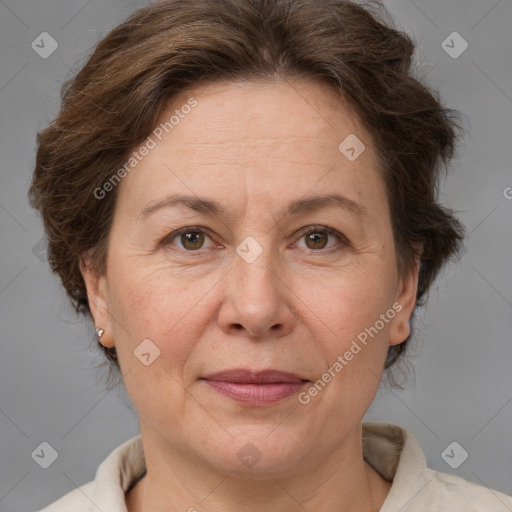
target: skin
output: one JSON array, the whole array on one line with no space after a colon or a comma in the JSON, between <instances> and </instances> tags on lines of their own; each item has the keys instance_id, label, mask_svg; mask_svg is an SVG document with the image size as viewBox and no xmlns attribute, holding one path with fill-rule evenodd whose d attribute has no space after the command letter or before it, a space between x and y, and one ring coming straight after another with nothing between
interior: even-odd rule
<instances>
[{"instance_id":1,"label":"skin","mask_svg":"<svg viewBox=\"0 0 512 512\"><path fill-rule=\"evenodd\" d=\"M193 88L172 103L161 119L166 120L192 96L199 103L121 182L111 231L106 273L97 276L86 261L82 268L95 325L105 328L102 344L116 347L126 387L138 414L148 473L126 497L128 511L291 511L304 510L359 512L380 510L391 485L362 460L362 419L376 394L389 345L402 343L410 333L409 320L415 305L418 270L399 276L388 205L372 142L350 108L325 86L316 82L276 80L234 83L219 82ZM229 368L280 369L316 382L361 333L396 303L403 308L306 406L298 402L297 394L259 408L240 404L210 388L200 377ZM141 220L140 213L149 204L176 192L215 199L230 210L226 217L211 216L182 206L159 208ZM342 208L330 207L297 215L281 214L292 200L334 192L341 194L367 209L361 217ZM337 148L350 133L365 143L366 150L352 163ZM132 354L143 339L150 339L162 353L147 367ZM258 241L264 252L249 264L235 250L248 235ZM193 244L170 234L186 226L202 226L210 231ZM316 246L300 230L314 225L334 228L347 239L321 234ZM250 441L262 455L252 467L242 465L236 453Z\"/></svg>"}]
</instances>

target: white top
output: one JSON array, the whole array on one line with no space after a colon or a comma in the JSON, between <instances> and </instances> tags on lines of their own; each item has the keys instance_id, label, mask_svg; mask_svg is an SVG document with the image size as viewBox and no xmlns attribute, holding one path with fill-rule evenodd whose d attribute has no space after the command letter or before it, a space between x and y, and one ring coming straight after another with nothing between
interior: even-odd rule
<instances>
[{"instance_id":1,"label":"white top","mask_svg":"<svg viewBox=\"0 0 512 512\"><path fill-rule=\"evenodd\" d=\"M399 426L381 422L365 422L363 426L363 455L366 461L388 481L393 481L392 488L379 512L512 512L512 497L498 491L472 482L460 477L435 471L427 467L423 452L419 444L410 432ZM145 473L145 463L141 435L129 440L115 449L99 466L94 480L75 489L39 512L96 512L100 510L106 512L127 512L125 501L125 492Z\"/></svg>"}]
</instances>

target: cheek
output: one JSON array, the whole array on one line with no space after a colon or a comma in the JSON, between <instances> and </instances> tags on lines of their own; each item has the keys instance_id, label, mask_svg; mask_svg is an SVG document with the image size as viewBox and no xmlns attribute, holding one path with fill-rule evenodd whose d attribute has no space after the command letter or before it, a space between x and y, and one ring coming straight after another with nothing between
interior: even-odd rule
<instances>
[{"instance_id":1,"label":"cheek","mask_svg":"<svg viewBox=\"0 0 512 512\"><path fill-rule=\"evenodd\" d=\"M324 325L326 332L343 344L353 339L366 328L373 326L381 314L385 314L392 305L395 291L393 285L393 271L386 272L384 268L371 269L367 268L352 269L346 272L333 276L320 286L304 286L299 293L305 305L317 317L317 322Z\"/></svg>"},{"instance_id":2,"label":"cheek","mask_svg":"<svg viewBox=\"0 0 512 512\"><path fill-rule=\"evenodd\" d=\"M148 339L160 349L159 362L165 362L166 367L175 368L181 366L193 349L195 341L200 337L205 321L202 314L201 301L213 284L210 279L199 280L187 279L183 274L164 272L144 264L123 265L119 263L111 268L109 279L113 292L109 297L109 311L113 319L115 340L120 359L131 366L133 360L132 355L142 341Z\"/></svg>"},{"instance_id":3,"label":"cheek","mask_svg":"<svg viewBox=\"0 0 512 512\"><path fill-rule=\"evenodd\" d=\"M344 416L351 407L354 414L360 414L372 401L379 384L389 345L389 331L395 312L392 307L394 294L392 269L388 272L375 266L371 272L368 267L358 272L351 272L328 283L323 289L322 294L317 287L306 296L305 302L318 316L314 351L321 351L325 367L325 373L317 376L320 381L317 386L322 396L320 401L333 407L340 416L338 421L343 421Z\"/></svg>"},{"instance_id":4,"label":"cheek","mask_svg":"<svg viewBox=\"0 0 512 512\"><path fill-rule=\"evenodd\" d=\"M317 332L328 332L316 336L314 351L321 351L324 364L324 372L317 375L316 390L310 388L313 395L318 396L318 404L328 408L336 419L335 423L341 426L348 416L362 417L372 401L379 386L383 368L389 345L389 332L392 319L395 313L392 307L392 296L385 287L386 279L379 281L375 275L375 279L368 281L357 280L353 281L347 279L342 283L333 283L324 295L312 295L308 297L309 304L315 304L322 322L317 322L318 328ZM381 319L383 314L387 322Z\"/></svg>"},{"instance_id":5,"label":"cheek","mask_svg":"<svg viewBox=\"0 0 512 512\"><path fill-rule=\"evenodd\" d=\"M114 306L110 312L115 319L114 339L126 388L140 416L147 418L158 417L160 409L168 407L180 413L184 403L184 373L187 361L200 334L199 329L194 313L194 305L198 300L193 293L189 298L188 286L173 285L170 279L153 278L141 268L124 271L119 267L111 275L115 295L108 304ZM144 356L147 352L149 355L144 363Z\"/></svg>"}]
</instances>

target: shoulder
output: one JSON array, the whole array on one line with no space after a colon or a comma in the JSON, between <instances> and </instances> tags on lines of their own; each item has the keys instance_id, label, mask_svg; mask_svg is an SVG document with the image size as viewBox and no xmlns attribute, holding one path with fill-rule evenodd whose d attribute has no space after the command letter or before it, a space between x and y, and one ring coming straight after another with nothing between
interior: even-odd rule
<instances>
[{"instance_id":1,"label":"shoulder","mask_svg":"<svg viewBox=\"0 0 512 512\"><path fill-rule=\"evenodd\" d=\"M482 511L491 512L512 512L512 497L505 494L497 490L481 485L458 476L435 471L431 469L426 469L426 476L430 478L430 482L425 489L425 496L423 502L428 500L429 506L438 511L455 511L460 510L466 512L478 512Z\"/></svg>"},{"instance_id":2,"label":"shoulder","mask_svg":"<svg viewBox=\"0 0 512 512\"><path fill-rule=\"evenodd\" d=\"M113 450L100 465L97 470L94 480L80 486L66 494L38 512L95 512L99 510L113 512L126 512L125 499L125 493L146 469L142 442L140 435L127 441Z\"/></svg>"},{"instance_id":3,"label":"shoulder","mask_svg":"<svg viewBox=\"0 0 512 512\"><path fill-rule=\"evenodd\" d=\"M363 450L366 460L386 479L393 484L380 512L421 512L434 510L438 512L512 512L512 497L494 489L481 485L458 476L436 471L427 466L424 454L418 442L410 431L396 425L380 422L363 423Z\"/></svg>"}]
</instances>

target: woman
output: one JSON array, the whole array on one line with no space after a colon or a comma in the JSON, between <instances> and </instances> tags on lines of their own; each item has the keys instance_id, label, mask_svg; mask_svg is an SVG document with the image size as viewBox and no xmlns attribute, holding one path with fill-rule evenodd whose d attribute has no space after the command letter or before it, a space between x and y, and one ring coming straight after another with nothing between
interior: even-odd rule
<instances>
[{"instance_id":1,"label":"woman","mask_svg":"<svg viewBox=\"0 0 512 512\"><path fill-rule=\"evenodd\" d=\"M37 160L30 196L33 206L41 211L49 241L48 257L77 310L92 317L99 343L113 370L119 373L138 412L141 435L118 447L100 466L95 479L47 507L44 511L293 511L512 510L512 498L463 479L428 469L419 444L405 428L385 423L361 423L383 376L402 355L412 332L411 318L441 268L459 249L464 230L452 213L435 202L440 166L453 156L456 134L456 112L443 108L433 93L410 75L413 41L381 20L378 12L344 0L282 0L165 0L142 8L104 38L78 75L66 86L61 111L53 123L39 134Z\"/></svg>"}]
</instances>

